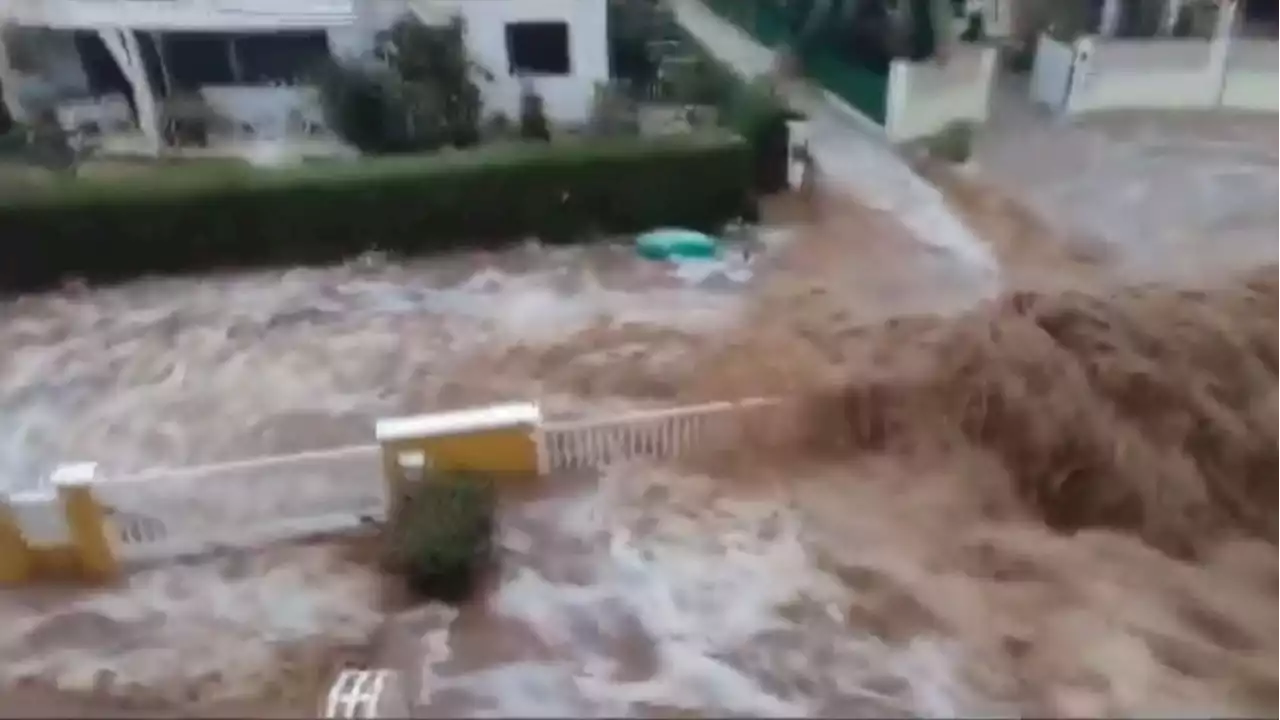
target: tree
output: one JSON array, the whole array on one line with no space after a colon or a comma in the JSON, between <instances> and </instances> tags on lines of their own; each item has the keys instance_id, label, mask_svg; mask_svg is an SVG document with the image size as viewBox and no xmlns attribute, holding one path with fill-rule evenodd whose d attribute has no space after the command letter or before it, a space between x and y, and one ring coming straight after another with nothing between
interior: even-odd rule
<instances>
[{"instance_id":1,"label":"tree","mask_svg":"<svg viewBox=\"0 0 1280 720\"><path fill-rule=\"evenodd\" d=\"M4 100L3 84L0 82L0 135L6 134L12 130L14 124L8 109L7 104ZM0 46L0 52L4 51L2 46Z\"/></svg>"},{"instance_id":2,"label":"tree","mask_svg":"<svg viewBox=\"0 0 1280 720\"><path fill-rule=\"evenodd\" d=\"M334 62L322 72L319 85L328 121L342 137L362 151L377 154L432 151L447 146L464 147L478 143L482 101L475 78L492 79L488 73L469 59L464 42L464 29L460 19L443 28L428 26L411 17L404 17L377 38L373 63Z\"/></svg>"}]
</instances>

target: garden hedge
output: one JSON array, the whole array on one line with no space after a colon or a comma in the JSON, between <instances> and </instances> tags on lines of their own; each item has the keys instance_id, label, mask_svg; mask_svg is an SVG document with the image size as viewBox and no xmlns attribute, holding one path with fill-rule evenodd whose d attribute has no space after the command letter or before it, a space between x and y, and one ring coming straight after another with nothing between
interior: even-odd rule
<instances>
[{"instance_id":1,"label":"garden hedge","mask_svg":"<svg viewBox=\"0 0 1280 720\"><path fill-rule=\"evenodd\" d=\"M124 183L85 180L0 198L0 232L7 260L0 267L0 292L40 289L72 277L107 283L150 274L174 274L235 267L329 263L373 249L412 255L476 248L492 248L531 236L557 243L673 225L708 230L755 212L750 150L741 139L725 134L498 146L439 154L308 165L285 170L202 174L196 169L170 169Z\"/></svg>"}]
</instances>

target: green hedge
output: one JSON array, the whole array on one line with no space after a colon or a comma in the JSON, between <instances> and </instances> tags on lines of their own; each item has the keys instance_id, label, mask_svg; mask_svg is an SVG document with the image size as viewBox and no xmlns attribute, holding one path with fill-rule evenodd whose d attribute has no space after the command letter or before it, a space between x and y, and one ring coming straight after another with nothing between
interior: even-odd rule
<instances>
[{"instance_id":1,"label":"green hedge","mask_svg":"<svg viewBox=\"0 0 1280 720\"><path fill-rule=\"evenodd\" d=\"M536 236L547 242L568 242L608 232L632 232L669 224L711 230L732 219L755 214L750 152L743 140L720 134L507 146L433 155L318 164L283 170L211 175L185 169L167 169L127 183L86 180L0 199L0 238L4 239L6 261L0 269L0 291L21 291L50 286L71 276L104 283L150 274L171 274L232 267L328 263L374 249L410 254L499 247L511 240Z\"/></svg>"}]
</instances>

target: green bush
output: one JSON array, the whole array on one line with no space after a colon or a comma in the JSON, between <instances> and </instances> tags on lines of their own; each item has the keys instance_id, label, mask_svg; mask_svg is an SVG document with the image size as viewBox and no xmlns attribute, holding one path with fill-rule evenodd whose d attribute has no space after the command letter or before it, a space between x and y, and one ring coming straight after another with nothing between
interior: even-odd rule
<instances>
[{"instance_id":1,"label":"green bush","mask_svg":"<svg viewBox=\"0 0 1280 720\"><path fill-rule=\"evenodd\" d=\"M488 72L471 61L465 49L464 30L460 20L442 27L427 25L407 15L379 36L373 55L377 62L343 60L324 63L315 76L327 122L344 140L367 154L384 154L425 152L447 146L468 147L478 142L482 102L474 76L488 78Z\"/></svg>"},{"instance_id":2,"label":"green bush","mask_svg":"<svg viewBox=\"0 0 1280 720\"><path fill-rule=\"evenodd\" d=\"M416 485L403 502L391 526L390 548L392 569L402 575L410 591L421 598L457 603L470 596L492 556L492 542L495 530L496 499L492 482L486 477L469 474L442 474L428 477Z\"/></svg>"},{"instance_id":3,"label":"green bush","mask_svg":"<svg viewBox=\"0 0 1280 720\"><path fill-rule=\"evenodd\" d=\"M700 57L697 66L701 100L715 104L719 110L722 125L744 138L752 150L752 169L753 187L760 194L773 194L787 189L788 120L797 119L803 116L793 110L765 78L757 78L749 81L713 56L695 37L681 29L683 42Z\"/></svg>"},{"instance_id":4,"label":"green bush","mask_svg":"<svg viewBox=\"0 0 1280 720\"><path fill-rule=\"evenodd\" d=\"M972 124L964 121L954 121L949 123L937 133L924 140L924 147L927 154L932 158L955 164L962 164L968 161L972 154L973 137L975 132Z\"/></svg>"},{"instance_id":5,"label":"green bush","mask_svg":"<svg viewBox=\"0 0 1280 720\"><path fill-rule=\"evenodd\" d=\"M509 145L424 156L387 157L347 163L337 162L239 174L165 171L128 183L88 180L63 183L55 190L0 197L0 235L6 243L6 262L0 265L0 290L15 291L47 287L73 276L100 283L146 275L207 271L214 268L331 263L374 249L413 255L462 249L493 248L533 235L547 242L568 242L605 233L624 233L671 225L710 230L754 211L749 152L742 140L724 135L693 135L654 139L623 138Z\"/></svg>"}]
</instances>

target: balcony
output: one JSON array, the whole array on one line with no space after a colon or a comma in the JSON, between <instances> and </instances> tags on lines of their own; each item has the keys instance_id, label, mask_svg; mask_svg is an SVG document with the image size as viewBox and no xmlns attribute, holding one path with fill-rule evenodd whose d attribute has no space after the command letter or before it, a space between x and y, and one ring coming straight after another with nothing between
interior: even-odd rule
<instances>
[{"instance_id":1,"label":"balcony","mask_svg":"<svg viewBox=\"0 0 1280 720\"><path fill-rule=\"evenodd\" d=\"M356 21L355 0L2 0L0 4L0 22L8 21L23 26L37 26L61 29L128 28L138 30L170 31L189 30L261 30L291 28L319 28L348 26Z\"/></svg>"}]
</instances>

